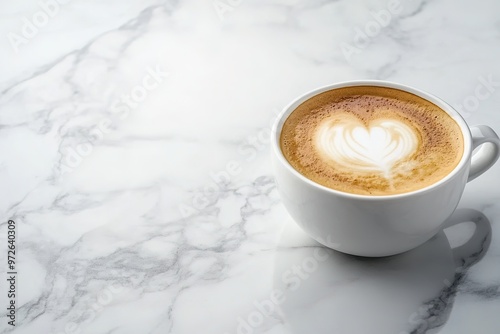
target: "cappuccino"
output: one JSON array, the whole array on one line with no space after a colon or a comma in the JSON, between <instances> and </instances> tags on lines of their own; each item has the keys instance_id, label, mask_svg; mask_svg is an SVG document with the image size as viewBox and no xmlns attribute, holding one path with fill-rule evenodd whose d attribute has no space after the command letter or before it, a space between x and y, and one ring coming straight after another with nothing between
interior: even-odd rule
<instances>
[{"instance_id":1,"label":"cappuccino","mask_svg":"<svg viewBox=\"0 0 500 334\"><path fill-rule=\"evenodd\" d=\"M280 144L282 152L290 164L300 173L311 180L329 188L350 193L366 195L392 195L414 191L434 184L449 174L457 165L463 156L464 142L460 127L450 115L432 103L411 93L391 88L371 86L355 86L330 90L310 98L297 107L286 120L281 131Z\"/></svg>"}]
</instances>

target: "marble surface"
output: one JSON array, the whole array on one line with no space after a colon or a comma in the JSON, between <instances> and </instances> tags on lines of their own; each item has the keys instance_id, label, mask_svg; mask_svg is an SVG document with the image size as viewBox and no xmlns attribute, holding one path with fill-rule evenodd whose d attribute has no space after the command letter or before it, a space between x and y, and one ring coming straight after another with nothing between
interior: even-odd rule
<instances>
[{"instance_id":1,"label":"marble surface","mask_svg":"<svg viewBox=\"0 0 500 334\"><path fill-rule=\"evenodd\" d=\"M7 221L12 218L17 224L18 269L16 327L8 326L5 311L0 314L0 333L34 333L152 333L274 333L474 333L491 334L500 333L500 163L466 187L457 219L465 221L410 253L383 259L357 258L326 250L313 242L297 228L281 204L273 182L268 148L270 125L281 108L305 91L334 82L355 79L384 79L411 85L438 95L458 109L470 124L488 124L500 132L500 4L497 0L461 1L334 1L314 0L129 1L27 0L0 4L1 53L0 106L1 282L5 282ZM6 310L6 286L1 283L1 308Z\"/></svg>"}]
</instances>

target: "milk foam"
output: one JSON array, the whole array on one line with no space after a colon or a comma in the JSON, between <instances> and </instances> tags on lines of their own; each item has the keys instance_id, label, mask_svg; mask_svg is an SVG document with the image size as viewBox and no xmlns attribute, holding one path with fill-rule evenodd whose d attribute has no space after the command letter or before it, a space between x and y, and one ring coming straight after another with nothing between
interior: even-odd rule
<instances>
[{"instance_id":1,"label":"milk foam","mask_svg":"<svg viewBox=\"0 0 500 334\"><path fill-rule=\"evenodd\" d=\"M390 179L395 171L393 169L397 163L409 159L419 146L418 137L411 127L396 119L378 119L371 121L367 127L358 118L345 116L340 120L325 119L317 126L314 143L319 154L326 159L330 159L337 164L349 169L366 172L382 173L385 178ZM411 170L409 166L407 162L406 167ZM402 169L397 169L400 174Z\"/></svg>"}]
</instances>

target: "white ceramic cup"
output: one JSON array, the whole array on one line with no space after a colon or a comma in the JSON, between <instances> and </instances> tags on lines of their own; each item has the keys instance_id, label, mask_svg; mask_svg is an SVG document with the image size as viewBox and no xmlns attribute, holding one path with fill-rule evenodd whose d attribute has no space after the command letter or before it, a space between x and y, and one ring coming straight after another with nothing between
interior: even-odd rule
<instances>
[{"instance_id":1,"label":"white ceramic cup","mask_svg":"<svg viewBox=\"0 0 500 334\"><path fill-rule=\"evenodd\" d=\"M456 208L463 193L466 183L482 174L496 162L500 155L500 141L498 136L490 127L483 125L469 127L461 116L448 104L439 98L414 88L390 82L370 80L337 83L311 91L295 100L282 111L274 125L271 136L272 158L275 178L282 201L293 218L302 229L313 238L326 246L345 253L362 256L386 256L401 253L421 245L450 224L446 221ZM415 94L433 103L449 114L461 128L464 141L464 150L462 158L453 171L436 183L418 190L401 194L381 196L360 195L342 192L318 184L296 171L285 158L280 148L280 135L285 120L301 103L318 94L333 89L353 86L374 86L394 88ZM481 147L473 154L474 149Z\"/></svg>"}]
</instances>

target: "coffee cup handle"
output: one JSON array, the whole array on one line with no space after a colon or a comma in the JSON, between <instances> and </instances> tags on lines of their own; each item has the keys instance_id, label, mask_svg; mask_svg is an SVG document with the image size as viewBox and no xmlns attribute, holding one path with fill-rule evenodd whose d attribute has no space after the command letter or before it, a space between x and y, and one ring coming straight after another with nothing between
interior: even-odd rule
<instances>
[{"instance_id":1,"label":"coffee cup handle","mask_svg":"<svg viewBox=\"0 0 500 334\"><path fill-rule=\"evenodd\" d=\"M482 174L492 166L497 161L500 156L500 139L493 129L485 125L471 126L473 150L481 146L482 146L479 150L472 155L470 171L469 170L468 182L476 178Z\"/></svg>"}]
</instances>

